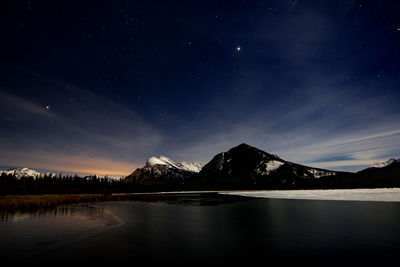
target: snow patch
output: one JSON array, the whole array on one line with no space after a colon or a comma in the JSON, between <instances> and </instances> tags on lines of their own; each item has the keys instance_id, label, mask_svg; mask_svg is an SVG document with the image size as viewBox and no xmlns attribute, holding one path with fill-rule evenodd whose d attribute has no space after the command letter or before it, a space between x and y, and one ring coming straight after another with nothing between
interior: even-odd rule
<instances>
[{"instance_id":1,"label":"snow patch","mask_svg":"<svg viewBox=\"0 0 400 267\"><path fill-rule=\"evenodd\" d=\"M388 161L373 163L375 164L370 165L370 167L375 168L382 168L390 165L396 162L400 162L400 158L396 159L392 159L394 158L387 160Z\"/></svg>"},{"instance_id":2,"label":"snow patch","mask_svg":"<svg viewBox=\"0 0 400 267\"><path fill-rule=\"evenodd\" d=\"M336 172L330 171L321 170L315 169L308 169L308 172L314 176L314 178L320 178L326 176L331 176L336 175Z\"/></svg>"},{"instance_id":3,"label":"snow patch","mask_svg":"<svg viewBox=\"0 0 400 267\"><path fill-rule=\"evenodd\" d=\"M198 173L202 169L202 165L199 163L194 162L192 163L188 163L184 161L181 162L177 164L181 169L189 171Z\"/></svg>"},{"instance_id":4,"label":"snow patch","mask_svg":"<svg viewBox=\"0 0 400 267\"><path fill-rule=\"evenodd\" d=\"M263 175L267 175L274 171L275 171L281 167L284 163L284 162L273 160L269 160L271 161L263 161L255 168L256 173Z\"/></svg>"},{"instance_id":5,"label":"snow patch","mask_svg":"<svg viewBox=\"0 0 400 267\"><path fill-rule=\"evenodd\" d=\"M172 166L176 168L179 168L175 162L168 158L164 156L160 156L160 160L164 161L165 163Z\"/></svg>"},{"instance_id":6,"label":"snow patch","mask_svg":"<svg viewBox=\"0 0 400 267\"><path fill-rule=\"evenodd\" d=\"M219 170L222 170L223 169L223 165L225 156L225 152L222 152L221 154L221 158L219 162L217 164L217 168L218 166Z\"/></svg>"},{"instance_id":7,"label":"snow patch","mask_svg":"<svg viewBox=\"0 0 400 267\"><path fill-rule=\"evenodd\" d=\"M284 164L284 163L279 161L273 160L272 160L266 163L266 170L268 173L272 171L277 170L280 166Z\"/></svg>"}]
</instances>

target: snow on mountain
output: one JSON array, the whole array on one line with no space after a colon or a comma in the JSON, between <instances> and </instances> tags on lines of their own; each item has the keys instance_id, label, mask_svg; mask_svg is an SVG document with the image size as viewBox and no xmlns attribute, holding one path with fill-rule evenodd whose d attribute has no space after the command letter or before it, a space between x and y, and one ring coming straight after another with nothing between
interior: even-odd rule
<instances>
[{"instance_id":1,"label":"snow on mountain","mask_svg":"<svg viewBox=\"0 0 400 267\"><path fill-rule=\"evenodd\" d=\"M332 176L338 174L334 171L323 170L319 169L309 168L308 171L314 178L319 178L327 176Z\"/></svg>"},{"instance_id":2,"label":"snow on mountain","mask_svg":"<svg viewBox=\"0 0 400 267\"><path fill-rule=\"evenodd\" d=\"M249 188L290 187L303 186L308 183L314 185L319 184L314 180L329 176L339 175L344 173L306 166L287 161L276 155L272 154L266 152L246 144L241 144L225 152L218 154L209 162L203 167L197 178L202 182L201 186L205 185L209 188L223 188L236 189Z\"/></svg>"},{"instance_id":3,"label":"snow on mountain","mask_svg":"<svg viewBox=\"0 0 400 267\"><path fill-rule=\"evenodd\" d=\"M261 163L256 167L255 172L258 174L268 174L276 170L284 164L285 163L280 161L274 160L270 160L266 161L261 161Z\"/></svg>"},{"instance_id":4,"label":"snow on mountain","mask_svg":"<svg viewBox=\"0 0 400 267\"><path fill-rule=\"evenodd\" d=\"M146 168L151 168L154 166L159 165L163 165L168 168L174 168L182 170L191 172L195 172L196 173L201 171L202 166L201 164L196 162L190 163L185 162L183 161L179 163L176 163L170 159L164 156L160 156L159 158L155 157L153 157L149 158L146 162Z\"/></svg>"},{"instance_id":5,"label":"snow on mountain","mask_svg":"<svg viewBox=\"0 0 400 267\"><path fill-rule=\"evenodd\" d=\"M152 166L153 165L168 165L168 163L166 161L162 160L161 159L161 158L152 157L150 158L146 161L146 166L147 164Z\"/></svg>"},{"instance_id":6,"label":"snow on mountain","mask_svg":"<svg viewBox=\"0 0 400 267\"><path fill-rule=\"evenodd\" d=\"M37 178L37 177L41 178L45 176L52 177L52 178L57 176L59 174L48 172L38 172L38 171L27 168L17 169L19 168L15 168L13 169L0 171L0 176L3 172L7 175L15 175L16 178L19 179L23 177L30 177ZM103 178L109 180L119 180L123 178L123 176L113 175L97 175L98 178Z\"/></svg>"},{"instance_id":7,"label":"snow on mountain","mask_svg":"<svg viewBox=\"0 0 400 267\"><path fill-rule=\"evenodd\" d=\"M160 156L159 158L155 157L151 157L146 161L146 165L142 168L139 168L129 175L125 177L125 181L132 182L142 185L153 185L178 184L183 184L186 179L201 171L202 165L199 163L188 163L183 161L179 163L176 163L170 159L164 156Z\"/></svg>"},{"instance_id":8,"label":"snow on mountain","mask_svg":"<svg viewBox=\"0 0 400 267\"><path fill-rule=\"evenodd\" d=\"M23 177L31 177L35 178L39 177L43 177L46 175L51 177L55 177L56 175L55 173L45 172L40 172L27 168L17 169L19 168L15 168L13 169L12 169L4 171L0 171L0 173L4 173L8 175L15 175L15 177L19 179Z\"/></svg>"},{"instance_id":9,"label":"snow on mountain","mask_svg":"<svg viewBox=\"0 0 400 267\"><path fill-rule=\"evenodd\" d=\"M197 173L200 172L201 168L202 168L202 164L196 162L188 163L184 161L181 162L177 164L181 169Z\"/></svg>"},{"instance_id":10,"label":"snow on mountain","mask_svg":"<svg viewBox=\"0 0 400 267\"><path fill-rule=\"evenodd\" d=\"M373 163L375 164L370 165L371 168L382 168L390 165L396 162L400 162L400 158L396 159L392 159L394 158L387 160L388 161Z\"/></svg>"}]
</instances>

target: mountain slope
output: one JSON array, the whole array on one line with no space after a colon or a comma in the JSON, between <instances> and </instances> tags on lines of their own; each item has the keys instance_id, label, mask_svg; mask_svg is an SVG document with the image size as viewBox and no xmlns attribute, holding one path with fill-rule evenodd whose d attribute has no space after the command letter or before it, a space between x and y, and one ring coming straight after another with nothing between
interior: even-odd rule
<instances>
[{"instance_id":1,"label":"mountain slope","mask_svg":"<svg viewBox=\"0 0 400 267\"><path fill-rule=\"evenodd\" d=\"M194 174L199 172L202 166L198 163L190 163L184 162L176 163L167 157L161 156L160 158L154 157L149 158L146 162L145 167L136 169L133 173L125 177L125 181L136 184L146 186L183 184L186 179L190 177Z\"/></svg>"}]
</instances>

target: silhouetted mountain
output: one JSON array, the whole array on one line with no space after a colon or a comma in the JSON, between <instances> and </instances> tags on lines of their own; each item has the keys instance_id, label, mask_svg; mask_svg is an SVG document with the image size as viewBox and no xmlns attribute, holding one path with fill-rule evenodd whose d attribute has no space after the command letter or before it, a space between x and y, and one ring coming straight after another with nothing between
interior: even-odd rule
<instances>
[{"instance_id":1,"label":"silhouetted mountain","mask_svg":"<svg viewBox=\"0 0 400 267\"><path fill-rule=\"evenodd\" d=\"M286 161L276 155L270 154L261 150L246 144L242 144L238 146L217 155L208 163L204 166L199 174L194 176L190 181L195 187L204 187L210 189L251 189L274 188L294 188L298 187L316 185L314 181L320 178L346 174L345 173L310 167Z\"/></svg>"},{"instance_id":2,"label":"silhouetted mountain","mask_svg":"<svg viewBox=\"0 0 400 267\"><path fill-rule=\"evenodd\" d=\"M372 167L360 171L355 174L358 179L357 184L365 184L366 186L381 187L396 187L400 186L400 159L390 159L389 161L383 162L373 164Z\"/></svg>"},{"instance_id":3,"label":"silhouetted mountain","mask_svg":"<svg viewBox=\"0 0 400 267\"><path fill-rule=\"evenodd\" d=\"M152 190L193 190L268 189L335 188L385 187L400 186L400 160L393 159L383 163L374 164L372 167L356 173L334 171L306 166L287 161L279 157L246 144L242 144L224 152L218 154L200 170L200 164L176 163L165 157L157 158L153 157L149 159L144 167L138 169L125 178L125 182L139 186L141 191Z\"/></svg>"},{"instance_id":4,"label":"silhouetted mountain","mask_svg":"<svg viewBox=\"0 0 400 267\"><path fill-rule=\"evenodd\" d=\"M56 193L105 193L186 190L277 189L317 189L340 188L363 188L400 187L400 159L391 159L385 162L377 163L366 169L355 173L333 171L305 166L287 161L275 155L268 153L246 144L242 144L225 152L218 154L201 169L201 164L184 162L176 163L163 156L159 158L153 157L148 159L145 166L137 169L125 179L114 179L108 176L96 176L80 177L76 175L57 175L50 173L40 173L26 168L0 171L0 194L33 194Z\"/></svg>"}]
</instances>

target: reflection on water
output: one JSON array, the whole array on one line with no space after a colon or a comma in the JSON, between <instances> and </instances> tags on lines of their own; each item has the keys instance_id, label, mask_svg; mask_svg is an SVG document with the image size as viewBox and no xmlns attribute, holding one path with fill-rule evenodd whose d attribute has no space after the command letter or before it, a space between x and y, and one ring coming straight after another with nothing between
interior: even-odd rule
<instances>
[{"instance_id":1,"label":"reflection on water","mask_svg":"<svg viewBox=\"0 0 400 267\"><path fill-rule=\"evenodd\" d=\"M5 213L1 214L0 229L0 258L28 258L34 255L40 254L56 248L82 240L86 238L100 233L110 228L121 224L121 221L104 209L85 205L66 205L57 208L41 210L32 213Z\"/></svg>"},{"instance_id":2,"label":"reflection on water","mask_svg":"<svg viewBox=\"0 0 400 267\"><path fill-rule=\"evenodd\" d=\"M295 265L304 264L318 266L337 266L348 265L361 266L374 265L379 266L398 263L398 251L400 247L400 203L359 202L264 199L230 202L224 205L199 205L203 200L191 194L189 203L196 205L168 205L161 203L137 202L105 202L98 205L112 211L125 221L124 226L69 248L53 254L51 258L39 258L38 263L71 254L70 263L98 261L112 265L132 261L145 263L149 265L170 264L182 266L207 266L212 264L235 265L241 263L247 266L261 263L267 265ZM207 195L206 203L212 203L212 195ZM99 254L98 251L108 252Z\"/></svg>"},{"instance_id":3,"label":"reflection on water","mask_svg":"<svg viewBox=\"0 0 400 267\"><path fill-rule=\"evenodd\" d=\"M79 211L79 207L74 207L65 206L61 207L45 209L40 209L36 211L28 212L22 212L18 211L14 212L10 212L6 211L0 212L0 221L7 222L7 221L12 222L19 222L27 220L31 220L45 217L60 216L72 216L72 213Z\"/></svg>"},{"instance_id":4,"label":"reflection on water","mask_svg":"<svg viewBox=\"0 0 400 267\"><path fill-rule=\"evenodd\" d=\"M96 208L84 206L67 206L48 212L33 214L27 217L16 215L0 222L0 259L20 257L27 259L29 263L47 263L52 264L62 259L64 264L100 263L114 265L130 262L152 264L173 264L181 266L221 264L230 265L241 263L248 265L259 263L271 265L278 264L326 266L351 265L359 266L374 265L380 266L397 263L400 240L400 203L358 202L301 200L260 199L226 198L211 194L187 194L179 197L174 201L159 203L142 201L104 202L96 204ZM108 210L122 219L124 223L109 214ZM103 231L116 225L120 225L112 231Z\"/></svg>"},{"instance_id":5,"label":"reflection on water","mask_svg":"<svg viewBox=\"0 0 400 267\"><path fill-rule=\"evenodd\" d=\"M52 220L63 218L63 219L67 218L75 220L88 221L100 220L105 218L108 211L98 207L87 205L81 205L78 204L74 205L66 205L54 208L40 209L36 211L24 212L16 211L18 212L7 212L7 211L0 213L0 222L20 222L34 220L43 220L54 219ZM107 219L113 219L111 217Z\"/></svg>"}]
</instances>

